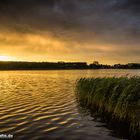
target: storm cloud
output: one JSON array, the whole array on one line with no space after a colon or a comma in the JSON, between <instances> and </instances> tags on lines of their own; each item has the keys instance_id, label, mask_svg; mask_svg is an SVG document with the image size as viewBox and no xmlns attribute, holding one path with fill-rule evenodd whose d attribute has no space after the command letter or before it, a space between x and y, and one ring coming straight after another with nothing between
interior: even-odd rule
<instances>
[{"instance_id":1,"label":"storm cloud","mask_svg":"<svg viewBox=\"0 0 140 140\"><path fill-rule=\"evenodd\" d=\"M117 57L122 54L121 52L129 54L129 51L132 52L130 56L138 56L138 52L140 53L140 4L140 0L0 0L0 26L1 34L5 34L5 36L12 33L19 34L23 36L32 35L39 35L44 37L49 34L49 38L54 38L52 39L58 40L63 43L66 48L73 49L78 52L78 49L88 53L89 52L97 53L99 49L100 55L108 57L114 54L118 49L118 53ZM5 39L1 37L1 40L5 40L5 44L12 43L11 39ZM102 54L102 50L103 46L106 46ZM140 59L137 57L136 61L140 61ZM110 49L112 51L104 51ZM30 42L26 44L29 46ZM19 41L19 43L23 41Z\"/></svg>"}]
</instances>

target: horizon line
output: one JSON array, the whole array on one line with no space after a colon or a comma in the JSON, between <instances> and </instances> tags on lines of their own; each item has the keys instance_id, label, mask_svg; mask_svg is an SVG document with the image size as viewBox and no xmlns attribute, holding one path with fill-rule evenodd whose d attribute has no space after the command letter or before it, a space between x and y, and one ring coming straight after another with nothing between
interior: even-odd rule
<instances>
[{"instance_id":1,"label":"horizon line","mask_svg":"<svg viewBox=\"0 0 140 140\"><path fill-rule=\"evenodd\" d=\"M15 63L13 62L24 63L87 63L87 64L89 63L86 61L35 61L21 60L13 60L9 61L7 60L3 61L5 60L0 60L0 64L1 62L4 63L9 63L7 62L12 63L12 62ZM109 64L105 64L99 63L99 65L111 65L109 66L113 65L111 66L118 64L118 65L121 64L119 65L133 64L140 64L140 62L129 62L127 63L119 63ZM94 64L92 63L96 62L100 62L98 61L92 61L94 62L88 64Z\"/></svg>"}]
</instances>

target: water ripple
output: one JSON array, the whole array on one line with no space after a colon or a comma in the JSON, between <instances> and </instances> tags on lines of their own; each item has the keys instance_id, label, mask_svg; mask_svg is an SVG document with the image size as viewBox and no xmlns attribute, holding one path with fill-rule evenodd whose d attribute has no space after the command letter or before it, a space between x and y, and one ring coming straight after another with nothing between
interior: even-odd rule
<instances>
[{"instance_id":1,"label":"water ripple","mask_svg":"<svg viewBox=\"0 0 140 140\"><path fill-rule=\"evenodd\" d=\"M14 72L0 72L0 133L8 133L13 134L15 139L28 140L32 139L36 140L45 139L57 140L61 139L73 140L94 140L106 140L113 140L117 139L109 135L111 131L106 128L99 122L94 121L90 114L80 108L77 103L74 91L74 86L76 79L82 76L97 76L97 74L102 75L102 76L106 73L102 72L99 74L99 72L91 73L88 71L18 71ZM132 75L132 71L128 73ZM100 125L101 127L95 127ZM137 73L140 74L140 72Z\"/></svg>"}]
</instances>

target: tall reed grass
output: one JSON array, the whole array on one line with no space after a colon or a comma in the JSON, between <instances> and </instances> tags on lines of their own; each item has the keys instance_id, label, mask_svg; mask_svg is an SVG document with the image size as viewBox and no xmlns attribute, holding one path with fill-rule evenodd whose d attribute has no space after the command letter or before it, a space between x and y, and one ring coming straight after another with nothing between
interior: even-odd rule
<instances>
[{"instance_id":1,"label":"tall reed grass","mask_svg":"<svg viewBox=\"0 0 140 140\"><path fill-rule=\"evenodd\" d=\"M92 109L96 109L104 115L107 113L111 114L111 118L112 120L116 120L119 122L127 122L127 123L129 127L129 133L132 135L140 134L140 77L133 77L129 78L127 77L123 77L117 78L113 77L111 78L83 78L78 80L76 85L76 89L79 101L83 104L87 106Z\"/></svg>"}]
</instances>

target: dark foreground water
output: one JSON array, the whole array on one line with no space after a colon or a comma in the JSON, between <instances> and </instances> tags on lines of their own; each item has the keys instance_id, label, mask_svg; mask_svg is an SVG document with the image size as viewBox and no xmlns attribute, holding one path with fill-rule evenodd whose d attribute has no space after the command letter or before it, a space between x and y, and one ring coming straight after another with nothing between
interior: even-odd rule
<instances>
[{"instance_id":1,"label":"dark foreground water","mask_svg":"<svg viewBox=\"0 0 140 140\"><path fill-rule=\"evenodd\" d=\"M3 71L0 72L0 134L12 134L14 137L14 139L21 140L19 139L26 140L115 140L120 139L114 135L112 130L107 129L105 124L99 121L95 121L94 119L87 110L79 106L77 102L74 90L75 84L77 78L85 77L126 76L140 75L140 70L77 70L65 70L59 71L10 71L9 72Z\"/></svg>"}]
</instances>

